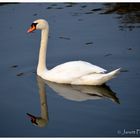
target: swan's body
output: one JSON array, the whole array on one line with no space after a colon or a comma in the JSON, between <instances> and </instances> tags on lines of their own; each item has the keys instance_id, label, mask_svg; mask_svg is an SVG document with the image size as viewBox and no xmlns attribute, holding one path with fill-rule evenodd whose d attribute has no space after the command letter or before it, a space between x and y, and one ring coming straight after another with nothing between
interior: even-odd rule
<instances>
[{"instance_id":1,"label":"swan's body","mask_svg":"<svg viewBox=\"0 0 140 140\"><path fill-rule=\"evenodd\" d=\"M106 70L100 67L94 65L90 63L83 61L73 61L67 62L63 64L57 66L50 70L47 69L46 64L46 55L47 49L48 35L49 27L47 21L43 20L44 19L40 19L33 22L30 29L29 28L28 32L32 32L33 30L37 29L41 30L41 42L40 46L39 59L37 69L37 74L44 79L53 82L66 84L81 85L101 85L105 83L109 80L113 78L120 72L120 68L109 73L106 73Z\"/></svg>"}]
</instances>

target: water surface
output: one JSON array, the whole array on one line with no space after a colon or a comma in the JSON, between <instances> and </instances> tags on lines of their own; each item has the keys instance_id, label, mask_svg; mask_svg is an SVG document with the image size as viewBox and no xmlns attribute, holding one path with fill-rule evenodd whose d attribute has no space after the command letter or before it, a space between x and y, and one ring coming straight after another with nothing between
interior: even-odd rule
<instances>
[{"instance_id":1,"label":"water surface","mask_svg":"<svg viewBox=\"0 0 140 140\"><path fill-rule=\"evenodd\" d=\"M10 4L0 6L0 16L1 20L0 25L0 62L1 66L0 71L1 76L0 81L0 110L1 114L0 119L0 136L5 137L90 137L136 137L140 136L140 101L139 103L140 96L139 92L140 88L140 67L139 63L140 57L140 37L140 20L138 15L140 14L139 4L133 5L106 4L98 3L29 3L31 4L22 3L20 4ZM27 34L26 32L31 23L38 18L45 18L49 23L50 27L48 48L47 57L47 66L50 69L57 65L67 61L78 60L83 60L100 66L110 71L117 68L122 67L122 72L118 77L107 83L107 86L99 87L70 86L51 83L44 81L36 76L36 69L38 58L38 54L40 39L40 32L38 31L32 34ZM33 119L37 118L36 123L32 124L30 120L31 114Z\"/></svg>"}]
</instances>

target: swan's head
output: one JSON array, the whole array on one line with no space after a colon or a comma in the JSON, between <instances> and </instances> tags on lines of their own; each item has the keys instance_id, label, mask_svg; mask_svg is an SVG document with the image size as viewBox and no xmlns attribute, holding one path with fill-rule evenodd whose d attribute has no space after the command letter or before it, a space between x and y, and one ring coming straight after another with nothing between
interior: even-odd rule
<instances>
[{"instance_id":1,"label":"swan's head","mask_svg":"<svg viewBox=\"0 0 140 140\"><path fill-rule=\"evenodd\" d=\"M48 122L49 121L40 117L36 117L28 113L27 114L30 119L32 124L39 127L44 127Z\"/></svg>"},{"instance_id":2,"label":"swan's head","mask_svg":"<svg viewBox=\"0 0 140 140\"><path fill-rule=\"evenodd\" d=\"M35 20L31 25L27 32L29 33L34 31L35 30L39 30L48 29L48 22L46 20L42 19L37 19L39 20Z\"/></svg>"}]
</instances>

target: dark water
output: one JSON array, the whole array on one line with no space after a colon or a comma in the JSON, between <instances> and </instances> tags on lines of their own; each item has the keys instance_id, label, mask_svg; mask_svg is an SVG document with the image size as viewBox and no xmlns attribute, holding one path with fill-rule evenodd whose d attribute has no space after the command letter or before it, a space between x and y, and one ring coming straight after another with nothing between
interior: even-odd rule
<instances>
[{"instance_id":1,"label":"dark water","mask_svg":"<svg viewBox=\"0 0 140 140\"><path fill-rule=\"evenodd\" d=\"M102 137L140 137L140 131L140 67L139 63L140 57L140 20L139 18L140 12L139 4L132 4L124 5L116 4L80 3L76 4L70 3L39 3L29 4L24 3L20 4L15 4L1 5L0 10L0 76L1 74L0 83L0 137L45 137ZM39 18L44 18L48 20L50 26L49 39L47 58L47 66L50 68L67 61L76 60L84 60L100 66L110 71L119 67L123 68L122 73L115 79L107 83L107 86L99 87L58 85L53 83L46 83L36 76L36 70L38 55L40 36L39 31L30 35L26 33L27 29L34 20ZM33 115L32 120L36 125L33 125L30 120L30 115Z\"/></svg>"}]
</instances>

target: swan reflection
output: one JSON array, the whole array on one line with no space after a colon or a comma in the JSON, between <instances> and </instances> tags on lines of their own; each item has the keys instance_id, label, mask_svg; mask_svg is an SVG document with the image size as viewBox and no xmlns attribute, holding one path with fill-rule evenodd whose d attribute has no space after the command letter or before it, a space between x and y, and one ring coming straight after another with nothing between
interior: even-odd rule
<instances>
[{"instance_id":1,"label":"swan reflection","mask_svg":"<svg viewBox=\"0 0 140 140\"><path fill-rule=\"evenodd\" d=\"M41 79L38 75L37 77L37 82L39 90L40 101L41 113L41 117L37 117L29 113L27 113L27 114L30 119L32 123L33 124L39 127L43 127L46 126L47 122L48 124L48 110L46 97L46 93L45 82L44 83L43 79Z\"/></svg>"},{"instance_id":2,"label":"swan reflection","mask_svg":"<svg viewBox=\"0 0 140 140\"><path fill-rule=\"evenodd\" d=\"M101 86L80 86L64 84L59 84L43 80L41 77L37 76L37 80L39 89L40 100L41 112L41 117L37 117L29 113L27 113L27 114L30 119L32 123L33 124L39 127L44 127L48 122L48 110L46 96L46 91L45 84L46 84L57 93L61 96L65 98L66 99L73 101L82 101L91 100L104 99L108 99L114 102L119 103L119 99L117 98L116 93L113 92L109 87L105 85Z\"/></svg>"},{"instance_id":3,"label":"swan reflection","mask_svg":"<svg viewBox=\"0 0 140 140\"><path fill-rule=\"evenodd\" d=\"M83 86L63 84L53 83L54 82L45 81L49 87L50 87L57 93L61 96L62 96L66 99L74 101L78 101L95 100L105 98L112 100L114 102L119 103L119 99L116 97L116 93L113 92L109 87L105 85L99 86L89 86L85 85Z\"/></svg>"}]
</instances>

